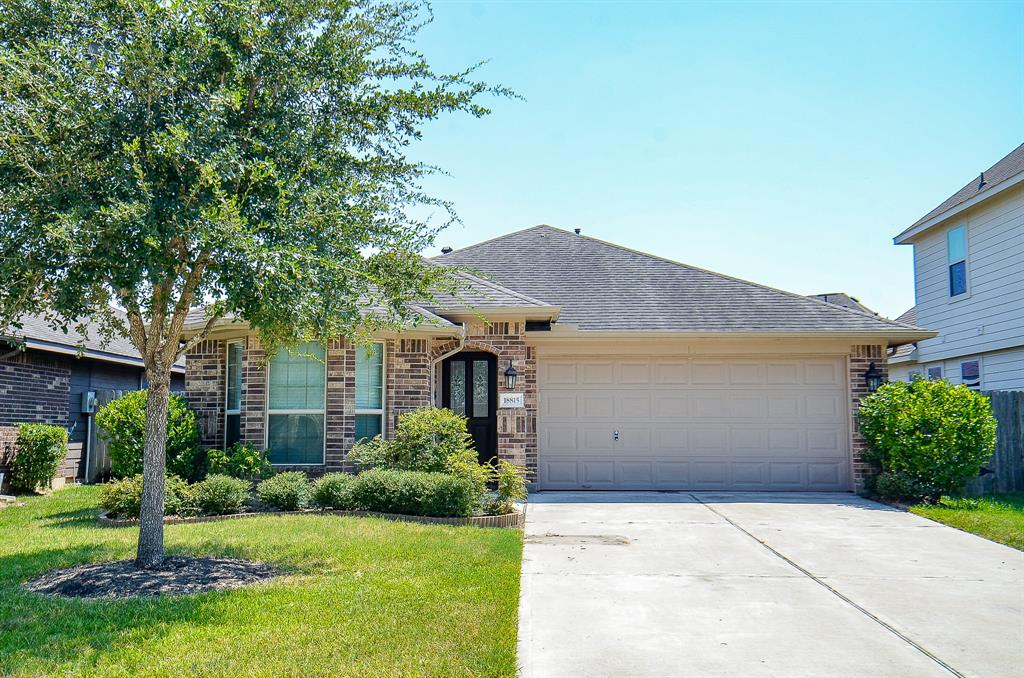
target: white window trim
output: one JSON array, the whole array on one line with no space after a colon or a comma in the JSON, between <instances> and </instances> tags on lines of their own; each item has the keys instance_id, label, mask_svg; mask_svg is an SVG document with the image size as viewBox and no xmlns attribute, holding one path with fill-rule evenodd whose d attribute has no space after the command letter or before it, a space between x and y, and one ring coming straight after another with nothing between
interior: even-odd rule
<instances>
[{"instance_id":1,"label":"white window trim","mask_svg":"<svg viewBox=\"0 0 1024 678\"><path fill-rule=\"evenodd\" d=\"M959 371L959 383L966 386L963 374L963 364L970 362L978 362L978 386L974 387L979 391L985 390L984 385L984 365L982 357L980 355L975 357L957 359L957 367Z\"/></svg>"},{"instance_id":2,"label":"white window trim","mask_svg":"<svg viewBox=\"0 0 1024 678\"><path fill-rule=\"evenodd\" d=\"M972 281L970 273L970 254L971 252L968 223L964 222L953 226L946 231L944 235L946 255L945 264L946 291L947 295L947 303L953 303L965 300L971 297L972 289ZM955 261L950 261L949 256L949 243L948 239L949 233L958 228L962 228L964 235L964 257ZM966 286L964 293L952 296L950 274L950 267L963 260Z\"/></svg>"},{"instance_id":3,"label":"white window trim","mask_svg":"<svg viewBox=\"0 0 1024 678\"><path fill-rule=\"evenodd\" d=\"M321 451L321 462L294 463L276 464L272 463L272 466L281 467L318 467L326 465L326 433L327 423L326 412L327 380L328 376L327 365L329 357L329 347L325 345L324 370L324 407L320 409L273 409L269 408L270 392L270 377L272 358L266 360L266 379L265 394L267 406L264 421L264 449L269 451L269 416L276 414L323 414L323 443Z\"/></svg>"},{"instance_id":4,"label":"white window trim","mask_svg":"<svg viewBox=\"0 0 1024 678\"><path fill-rule=\"evenodd\" d=\"M387 428L387 419L386 415L387 401L387 341L369 343L381 345L381 407L378 409L355 408L354 415L379 415L381 423L380 430L380 436L385 439ZM353 436L355 429L355 419L353 419ZM359 351L361 347L357 345L354 351ZM353 364L353 371L355 368L355 361ZM358 383L354 386L358 390Z\"/></svg>"},{"instance_id":5,"label":"white window trim","mask_svg":"<svg viewBox=\"0 0 1024 678\"><path fill-rule=\"evenodd\" d=\"M242 345L242 361L239 368L244 370L244 360L245 344L244 340L237 340L225 342L225 404L224 425L223 442L225 451L227 449L228 421L228 417L232 415L241 415L241 387L239 391L239 407L232 409L227 406L228 401L229 383L230 349L232 345Z\"/></svg>"}]
</instances>

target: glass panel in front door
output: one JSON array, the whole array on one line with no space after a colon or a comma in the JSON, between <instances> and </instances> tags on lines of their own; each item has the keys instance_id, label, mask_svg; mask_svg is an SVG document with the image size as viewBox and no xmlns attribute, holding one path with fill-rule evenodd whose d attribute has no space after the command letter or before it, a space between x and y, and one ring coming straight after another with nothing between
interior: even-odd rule
<instances>
[{"instance_id":1,"label":"glass panel in front door","mask_svg":"<svg viewBox=\"0 0 1024 678\"><path fill-rule=\"evenodd\" d=\"M450 362L450 387L449 408L458 415L466 415L466 362L459 360Z\"/></svg>"},{"instance_id":2,"label":"glass panel in front door","mask_svg":"<svg viewBox=\"0 0 1024 678\"><path fill-rule=\"evenodd\" d=\"M487 360L474 360L472 364L473 395L472 416L484 418L489 416L489 365Z\"/></svg>"}]
</instances>

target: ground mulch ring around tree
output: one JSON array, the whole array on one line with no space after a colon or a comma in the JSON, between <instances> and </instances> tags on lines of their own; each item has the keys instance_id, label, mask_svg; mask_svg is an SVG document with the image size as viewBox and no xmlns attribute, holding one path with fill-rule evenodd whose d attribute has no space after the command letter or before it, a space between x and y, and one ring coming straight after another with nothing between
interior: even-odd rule
<instances>
[{"instance_id":1,"label":"ground mulch ring around tree","mask_svg":"<svg viewBox=\"0 0 1024 678\"><path fill-rule=\"evenodd\" d=\"M171 556L157 569L138 569L132 560L83 565L50 572L23 584L27 590L48 595L79 598L127 598L145 596L183 595L215 590L225 590L265 581L281 574L268 564L229 558Z\"/></svg>"}]
</instances>

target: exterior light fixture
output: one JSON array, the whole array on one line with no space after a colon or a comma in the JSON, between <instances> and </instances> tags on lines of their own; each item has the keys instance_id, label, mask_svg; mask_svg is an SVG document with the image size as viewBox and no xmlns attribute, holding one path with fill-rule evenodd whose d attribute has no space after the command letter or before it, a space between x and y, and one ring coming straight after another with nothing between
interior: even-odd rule
<instances>
[{"instance_id":1,"label":"exterior light fixture","mask_svg":"<svg viewBox=\"0 0 1024 678\"><path fill-rule=\"evenodd\" d=\"M874 393L883 383L883 373L878 369L873 361L869 366L869 367L864 376L866 387L870 393Z\"/></svg>"},{"instance_id":2,"label":"exterior light fixture","mask_svg":"<svg viewBox=\"0 0 1024 678\"><path fill-rule=\"evenodd\" d=\"M507 390L514 390L517 377L517 371L513 368L511 359L509 361L509 367L504 371L505 383Z\"/></svg>"}]
</instances>

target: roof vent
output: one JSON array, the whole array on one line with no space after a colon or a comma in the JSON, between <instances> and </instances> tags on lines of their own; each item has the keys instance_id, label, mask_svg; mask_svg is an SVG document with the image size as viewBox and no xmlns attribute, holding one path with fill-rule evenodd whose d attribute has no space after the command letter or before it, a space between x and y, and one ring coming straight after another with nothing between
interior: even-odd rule
<instances>
[{"instance_id":1,"label":"roof vent","mask_svg":"<svg viewBox=\"0 0 1024 678\"><path fill-rule=\"evenodd\" d=\"M453 248L449 246L446 246L441 249L442 254L448 254L452 252Z\"/></svg>"},{"instance_id":2,"label":"roof vent","mask_svg":"<svg viewBox=\"0 0 1024 678\"><path fill-rule=\"evenodd\" d=\"M979 181L978 190L981 190L986 184L987 183L984 176L984 172L981 172L979 176Z\"/></svg>"},{"instance_id":3,"label":"roof vent","mask_svg":"<svg viewBox=\"0 0 1024 678\"><path fill-rule=\"evenodd\" d=\"M573 229L576 235L580 235L581 233L581 228L577 228L579 227Z\"/></svg>"}]
</instances>

